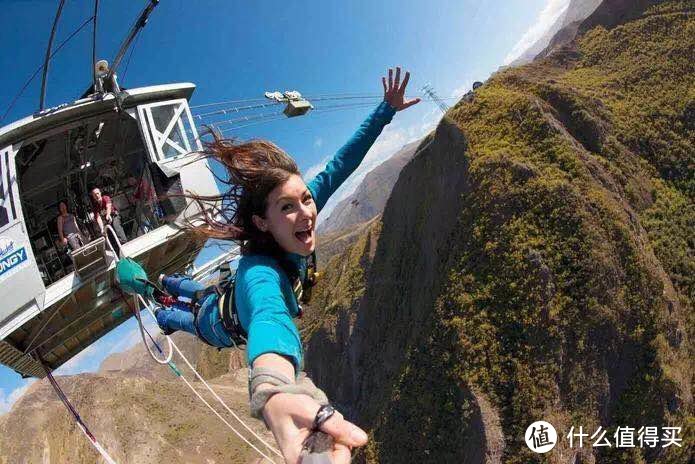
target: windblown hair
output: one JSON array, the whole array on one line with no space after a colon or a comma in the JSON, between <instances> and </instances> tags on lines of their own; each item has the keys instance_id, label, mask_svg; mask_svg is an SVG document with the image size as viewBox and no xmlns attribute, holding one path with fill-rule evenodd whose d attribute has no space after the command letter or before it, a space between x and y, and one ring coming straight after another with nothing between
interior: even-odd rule
<instances>
[{"instance_id":1,"label":"windblown hair","mask_svg":"<svg viewBox=\"0 0 695 464\"><path fill-rule=\"evenodd\" d=\"M227 179L216 176L219 181L229 187L222 194L213 196L189 195L206 214L203 219L204 223L198 225L188 224L192 231L201 238L213 238L237 241L242 246L242 253L260 253L274 255L280 254L282 250L269 232L263 232L256 227L252 220L253 214L264 218L267 206L267 198L270 192L283 183L293 174L300 175L297 165L288 154L271 142L264 140L253 140L241 143L233 139L224 139L212 132L213 141L205 142L202 154L219 162L226 168Z\"/></svg>"}]
</instances>

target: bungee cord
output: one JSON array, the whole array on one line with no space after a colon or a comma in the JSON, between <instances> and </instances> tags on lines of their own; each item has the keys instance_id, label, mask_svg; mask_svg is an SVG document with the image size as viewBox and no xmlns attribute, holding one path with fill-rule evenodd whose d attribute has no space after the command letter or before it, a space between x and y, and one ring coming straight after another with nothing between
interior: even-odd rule
<instances>
[{"instance_id":1,"label":"bungee cord","mask_svg":"<svg viewBox=\"0 0 695 464\"><path fill-rule=\"evenodd\" d=\"M92 433L77 411L71 403L54 377L50 369L46 364L42 357L39 354L38 358L55 393L72 416L79 429L80 429L100 455L103 457L107 464L116 464L116 461L110 456L106 450L98 441Z\"/></svg>"},{"instance_id":2,"label":"bungee cord","mask_svg":"<svg viewBox=\"0 0 695 464\"><path fill-rule=\"evenodd\" d=\"M282 454L268 443L248 426L224 401L205 380L198 372L179 348L169 335L164 335L168 342L198 379L221 405L254 437L275 454L282 458ZM218 418L240 438L263 457L272 463L276 463L259 449L245 437L215 410L200 394L185 377L179 369L170 360L168 363L178 378L181 378L184 382ZM156 317L150 303L144 299L141 295L136 295L137 300L141 303L151 316L156 320ZM143 325L141 317L136 317L141 328L141 333L149 333ZM162 364L161 360L158 360L148 348L148 351L158 363ZM155 341L155 346L163 353ZM143 334L143 342L147 345L146 341ZM136 310L139 314L139 307L136 306ZM150 334L150 338L154 341ZM172 352L167 358L171 356Z\"/></svg>"},{"instance_id":3,"label":"bungee cord","mask_svg":"<svg viewBox=\"0 0 695 464\"><path fill-rule=\"evenodd\" d=\"M134 314L137 321L142 339L149 354L159 364L168 365L177 377L181 378L184 382L222 422L230 428L235 434L263 457L274 464L276 463L245 437L215 410L190 383L172 361L174 349L194 374L203 384L213 396L247 431L275 454L282 458L282 454L268 443L248 426L224 401L212 388L198 372L169 335L165 335L169 348L169 354L162 359L158 358L149 347L145 336L147 334L161 355L165 355L163 350L147 330L142 321L139 304L132 308L122 293L121 296ZM135 294L135 299L140 302L156 322L156 316L149 302L140 294ZM123 250L121 244L110 225L105 226L111 231L119 250ZM117 264L122 259L109 242L108 246L114 253Z\"/></svg>"}]
</instances>

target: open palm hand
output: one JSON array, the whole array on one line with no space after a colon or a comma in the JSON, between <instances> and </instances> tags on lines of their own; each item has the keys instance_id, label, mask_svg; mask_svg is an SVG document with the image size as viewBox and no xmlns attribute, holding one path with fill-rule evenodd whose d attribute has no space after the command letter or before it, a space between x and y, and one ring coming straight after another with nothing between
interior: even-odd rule
<instances>
[{"instance_id":1,"label":"open palm hand","mask_svg":"<svg viewBox=\"0 0 695 464\"><path fill-rule=\"evenodd\" d=\"M401 111L420 102L421 98L416 98L408 100L405 99L405 91L411 74L407 71L401 84L401 68L396 66L395 81L394 78L393 68L389 68L388 73L388 81L386 77L382 77L382 82L384 90L384 101L388 102L396 111Z\"/></svg>"}]
</instances>

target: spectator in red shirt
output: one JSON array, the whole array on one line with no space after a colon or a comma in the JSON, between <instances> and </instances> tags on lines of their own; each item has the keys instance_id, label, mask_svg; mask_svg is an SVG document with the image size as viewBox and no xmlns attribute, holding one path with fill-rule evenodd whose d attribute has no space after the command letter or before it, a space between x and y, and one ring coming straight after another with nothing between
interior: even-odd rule
<instances>
[{"instance_id":1,"label":"spectator in red shirt","mask_svg":"<svg viewBox=\"0 0 695 464\"><path fill-rule=\"evenodd\" d=\"M99 231L108 238L116 252L120 251L118 246L111 235L106 233L105 225L110 225L121 244L127 241L125 233L122 227L118 210L112 202L110 197L102 194L99 188L95 187L90 192L92 202L94 217L94 221Z\"/></svg>"}]
</instances>

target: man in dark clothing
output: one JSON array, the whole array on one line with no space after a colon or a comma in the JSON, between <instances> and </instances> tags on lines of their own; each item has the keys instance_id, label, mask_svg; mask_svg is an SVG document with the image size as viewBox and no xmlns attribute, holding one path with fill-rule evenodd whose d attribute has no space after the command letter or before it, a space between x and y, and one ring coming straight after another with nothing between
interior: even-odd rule
<instances>
[{"instance_id":1,"label":"man in dark clothing","mask_svg":"<svg viewBox=\"0 0 695 464\"><path fill-rule=\"evenodd\" d=\"M128 240L122 227L118 210L112 202L110 197L102 194L99 188L95 187L90 192L92 202L94 217L94 221L99 231L107 237L117 253L120 252L118 245L111 235L111 233L106 234L106 225L110 225L115 233L118 240L122 244Z\"/></svg>"}]
</instances>

